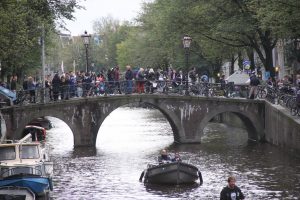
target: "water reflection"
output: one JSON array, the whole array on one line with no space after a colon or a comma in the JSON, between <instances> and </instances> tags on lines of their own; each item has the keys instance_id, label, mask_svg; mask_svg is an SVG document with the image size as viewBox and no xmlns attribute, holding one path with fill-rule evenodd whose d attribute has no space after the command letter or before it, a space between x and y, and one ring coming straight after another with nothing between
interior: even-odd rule
<instances>
[{"instance_id":1,"label":"water reflection","mask_svg":"<svg viewBox=\"0 0 300 200\"><path fill-rule=\"evenodd\" d=\"M227 177L231 174L237 175L238 184L249 199L298 199L300 188L300 159L291 153L287 153L271 145L258 143L248 142L247 137L247 132L241 129L234 128L219 124L209 124L205 130L206 134L203 138L201 145L197 144L181 145L175 144L171 128L163 116L157 110L147 110L139 108L120 108L112 113L106 120L99 131L96 148L79 148L73 149L73 138L72 134L61 121L51 118L56 127L48 132L47 138L52 150L52 156L55 162L54 191L52 195L53 199L138 199L218 199L220 191L226 184ZM204 185L170 186L145 185L138 181L140 174L149 163L155 163L157 156L162 148L166 148L171 152L180 152L182 159L195 165L201 170L204 181Z\"/></svg>"},{"instance_id":2,"label":"water reflection","mask_svg":"<svg viewBox=\"0 0 300 200\"><path fill-rule=\"evenodd\" d=\"M72 152L72 158L88 157L92 157L97 156L97 149L94 147L79 147L75 148Z\"/></svg>"},{"instance_id":3,"label":"water reflection","mask_svg":"<svg viewBox=\"0 0 300 200\"><path fill-rule=\"evenodd\" d=\"M201 187L199 183L193 183L195 184L182 185L178 185L170 186L172 185L167 186L163 186L154 184L144 184L146 191L154 195L169 197L169 198L188 197L188 194L193 193L199 187Z\"/></svg>"}]
</instances>

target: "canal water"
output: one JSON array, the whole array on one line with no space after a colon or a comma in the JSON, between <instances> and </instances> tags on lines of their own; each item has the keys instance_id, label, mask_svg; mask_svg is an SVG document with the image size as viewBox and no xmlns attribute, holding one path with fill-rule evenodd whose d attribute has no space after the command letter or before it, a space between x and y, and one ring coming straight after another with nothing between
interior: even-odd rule
<instances>
[{"instance_id":1,"label":"canal water","mask_svg":"<svg viewBox=\"0 0 300 200\"><path fill-rule=\"evenodd\" d=\"M248 199L258 200L263 199L300 199L300 159L296 153L283 151L269 144L251 143L247 141L247 132L242 129L230 127L222 124L212 123L205 128L205 135L202 139L202 144L186 145L178 145L173 143L174 139L170 125L158 110L122 107L116 110L105 120L98 134L96 148L73 148L73 136L66 124L56 118L50 118L55 127L47 132L47 141L51 149L51 156L55 163L55 168L53 180L54 184L54 190L51 195L51 199L70 200L91 200L95 199L120 200L135 199L139 200L190 199L218 199L221 190L226 184L226 180L229 175L237 176L237 184L242 190ZM166 148L171 152L180 152L183 160L191 163L198 167L203 174L204 185L195 184L186 186L168 186L146 185L138 181L140 175L148 163L156 163L156 159L162 148Z\"/></svg>"}]
</instances>

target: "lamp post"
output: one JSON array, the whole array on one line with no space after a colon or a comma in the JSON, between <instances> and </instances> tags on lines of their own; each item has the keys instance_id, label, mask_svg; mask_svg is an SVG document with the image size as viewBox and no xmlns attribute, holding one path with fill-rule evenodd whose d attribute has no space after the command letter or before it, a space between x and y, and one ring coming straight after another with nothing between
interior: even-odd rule
<instances>
[{"instance_id":1,"label":"lamp post","mask_svg":"<svg viewBox=\"0 0 300 200\"><path fill-rule=\"evenodd\" d=\"M185 95L189 95L188 86L188 76L189 62L189 58L190 48L192 40L192 38L187 35L185 35L182 40L184 49L185 49L185 60L186 76L186 86Z\"/></svg>"},{"instance_id":2,"label":"lamp post","mask_svg":"<svg viewBox=\"0 0 300 200\"><path fill-rule=\"evenodd\" d=\"M86 55L86 73L90 72L89 71L89 67L88 52L88 48L90 40L91 35L87 34L87 31L85 31L83 35L80 36L83 38L83 42L85 47Z\"/></svg>"},{"instance_id":3,"label":"lamp post","mask_svg":"<svg viewBox=\"0 0 300 200\"><path fill-rule=\"evenodd\" d=\"M41 46L41 56L42 68L41 79L42 83L41 98L41 102L44 103L45 103L45 94L46 96L45 89L45 64L46 66L45 61L45 27L43 23L42 25L37 28L40 28L42 32L40 39L39 37L39 43Z\"/></svg>"},{"instance_id":4,"label":"lamp post","mask_svg":"<svg viewBox=\"0 0 300 200\"><path fill-rule=\"evenodd\" d=\"M276 78L280 79L279 74L280 67L278 66L276 66L275 69L275 74Z\"/></svg>"}]
</instances>

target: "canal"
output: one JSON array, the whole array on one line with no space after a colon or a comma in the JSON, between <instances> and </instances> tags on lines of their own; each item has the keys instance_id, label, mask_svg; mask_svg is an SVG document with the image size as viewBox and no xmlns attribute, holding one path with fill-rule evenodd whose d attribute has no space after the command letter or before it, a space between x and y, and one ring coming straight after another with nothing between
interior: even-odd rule
<instances>
[{"instance_id":1,"label":"canal","mask_svg":"<svg viewBox=\"0 0 300 200\"><path fill-rule=\"evenodd\" d=\"M237 184L242 190L248 199L300 199L300 158L296 153L283 151L278 148L268 144L249 142L247 138L247 132L242 129L227 126L223 124L211 123L205 129L205 135L202 139L202 144L184 145L175 144L171 128L169 124L159 111L149 109L124 107L116 110L105 120L98 134L96 148L73 148L73 136L66 124L56 118L50 118L55 127L48 131L47 141L51 149L51 156L55 163L54 180L54 190L51 195L53 199L70 199L74 200L99 199L119 200L132 199L148 200L179 199L218 199L221 190L226 184L226 180L229 175L235 175L237 179ZM182 159L196 165L203 174L204 184L200 186L196 184L188 186L148 186L138 181L140 175L148 163L155 163L161 149L166 148L171 152L180 152Z\"/></svg>"}]
</instances>

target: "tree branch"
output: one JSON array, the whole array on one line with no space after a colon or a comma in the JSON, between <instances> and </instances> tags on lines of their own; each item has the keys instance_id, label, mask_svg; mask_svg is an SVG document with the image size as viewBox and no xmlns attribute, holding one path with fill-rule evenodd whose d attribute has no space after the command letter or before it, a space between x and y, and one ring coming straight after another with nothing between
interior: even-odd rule
<instances>
[{"instance_id":1,"label":"tree branch","mask_svg":"<svg viewBox=\"0 0 300 200\"><path fill-rule=\"evenodd\" d=\"M246 45L244 44L234 44L229 42L214 38L210 36L203 33L201 33L199 34L206 38L211 40L217 42L230 46L235 47L246 47Z\"/></svg>"}]
</instances>

